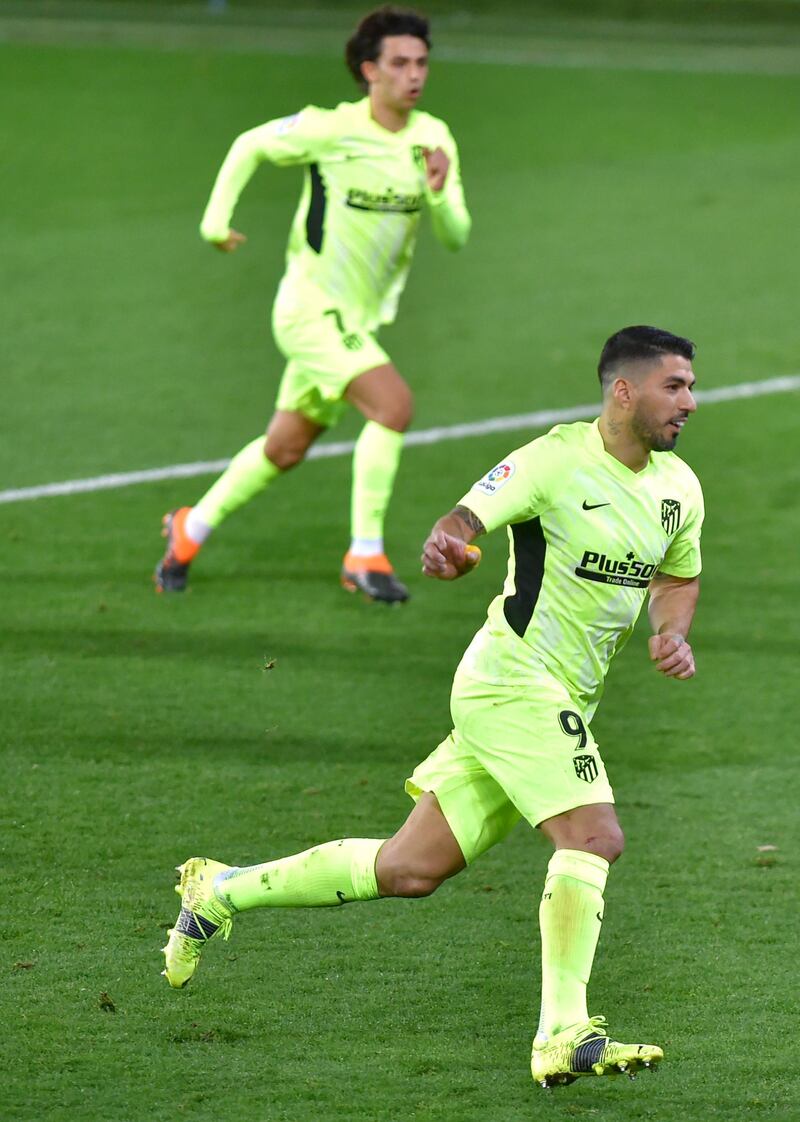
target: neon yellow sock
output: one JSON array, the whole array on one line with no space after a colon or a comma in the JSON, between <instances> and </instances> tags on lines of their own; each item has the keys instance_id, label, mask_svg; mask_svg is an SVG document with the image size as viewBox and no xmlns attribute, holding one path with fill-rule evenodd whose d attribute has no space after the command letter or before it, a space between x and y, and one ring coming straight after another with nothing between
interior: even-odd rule
<instances>
[{"instance_id":1,"label":"neon yellow sock","mask_svg":"<svg viewBox=\"0 0 800 1122\"><path fill-rule=\"evenodd\" d=\"M263 453L265 439L263 435L248 444L236 455L223 473L193 508L196 516L210 527L215 528L231 513L246 503L267 486L281 472Z\"/></svg>"},{"instance_id":2,"label":"neon yellow sock","mask_svg":"<svg viewBox=\"0 0 800 1122\"><path fill-rule=\"evenodd\" d=\"M259 907L301 907L334 906L356 900L378 899L379 893L375 871L375 862L383 840L369 839L344 839L329 842L291 856L222 874L215 885L216 893L237 912Z\"/></svg>"},{"instance_id":3,"label":"neon yellow sock","mask_svg":"<svg viewBox=\"0 0 800 1122\"><path fill-rule=\"evenodd\" d=\"M388 507L403 445L403 434L385 427L373 421L367 421L356 443L353 458L353 478L351 500L351 539L382 539L384 519Z\"/></svg>"},{"instance_id":4,"label":"neon yellow sock","mask_svg":"<svg viewBox=\"0 0 800 1122\"><path fill-rule=\"evenodd\" d=\"M551 1037L564 1029L588 1019L586 992L600 931L603 912L603 897L609 866L606 860L594 854L573 850L561 849L554 853L549 863L539 914L542 946L542 1001L538 1035Z\"/></svg>"}]
</instances>

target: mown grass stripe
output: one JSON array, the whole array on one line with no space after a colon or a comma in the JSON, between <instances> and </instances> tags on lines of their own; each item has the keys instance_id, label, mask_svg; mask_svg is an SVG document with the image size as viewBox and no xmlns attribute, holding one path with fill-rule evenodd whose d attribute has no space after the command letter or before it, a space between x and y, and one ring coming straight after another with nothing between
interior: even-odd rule
<instances>
[{"instance_id":1,"label":"mown grass stripe","mask_svg":"<svg viewBox=\"0 0 800 1122\"><path fill-rule=\"evenodd\" d=\"M0 504L108 490L177 478L189 478L221 472L228 466L229 458L138 470L0 491ZM409 432L406 437L406 446L432 445L447 441L496 433L545 428L551 425L593 417L599 412L597 402L558 409L543 410ZM790 375L697 391L695 396L699 403L708 404L790 392L800 389L800 375ZM352 454L354 441L341 441L318 445L310 450L307 459L311 460L338 457Z\"/></svg>"}]
</instances>

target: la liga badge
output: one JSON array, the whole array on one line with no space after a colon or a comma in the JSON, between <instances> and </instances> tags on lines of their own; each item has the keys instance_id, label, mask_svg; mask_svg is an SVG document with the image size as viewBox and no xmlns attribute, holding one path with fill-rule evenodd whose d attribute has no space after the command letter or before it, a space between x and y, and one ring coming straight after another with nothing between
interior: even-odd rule
<instances>
[{"instance_id":1,"label":"la liga badge","mask_svg":"<svg viewBox=\"0 0 800 1122\"><path fill-rule=\"evenodd\" d=\"M495 494L515 473L515 465L510 460L499 464L490 471L480 480L475 484L475 488L489 495Z\"/></svg>"},{"instance_id":2,"label":"la liga badge","mask_svg":"<svg viewBox=\"0 0 800 1122\"><path fill-rule=\"evenodd\" d=\"M295 126L299 120L300 112L279 119L275 124L275 135L282 136L291 131Z\"/></svg>"}]
</instances>

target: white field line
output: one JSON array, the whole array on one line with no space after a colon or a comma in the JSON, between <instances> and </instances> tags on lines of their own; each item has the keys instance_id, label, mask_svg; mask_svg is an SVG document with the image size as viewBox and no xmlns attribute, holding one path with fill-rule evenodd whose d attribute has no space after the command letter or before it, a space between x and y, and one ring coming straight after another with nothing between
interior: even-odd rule
<instances>
[{"instance_id":1,"label":"white field line","mask_svg":"<svg viewBox=\"0 0 800 1122\"><path fill-rule=\"evenodd\" d=\"M161 467L0 491L0 504L30 501L35 499L115 489L140 484L219 473L227 467L229 459L221 459ZM555 424L596 417L598 413L598 403L593 403L558 409L544 410L410 432L406 435L405 446L413 446L437 444L446 441L495 433L547 428ZM790 392L800 389L800 374L742 383L696 392L695 397L699 403L709 404ZM346 456L353 452L354 441L323 443L310 449L307 460Z\"/></svg>"}]
</instances>

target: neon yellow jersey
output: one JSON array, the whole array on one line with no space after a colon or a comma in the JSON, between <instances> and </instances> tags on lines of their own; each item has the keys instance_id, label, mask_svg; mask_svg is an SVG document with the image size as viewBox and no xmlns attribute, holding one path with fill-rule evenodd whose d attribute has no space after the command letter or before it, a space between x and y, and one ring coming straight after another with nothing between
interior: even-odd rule
<instances>
[{"instance_id":1,"label":"neon yellow jersey","mask_svg":"<svg viewBox=\"0 0 800 1122\"><path fill-rule=\"evenodd\" d=\"M394 319L413 255L421 211L428 207L436 237L451 250L464 246L472 223L465 204L456 145L445 123L422 111L412 111L406 127L393 133L373 121L368 97L356 102L343 102L330 111L310 105L293 116L271 121L237 137L219 172L200 227L202 236L209 241L225 240L239 194L260 163L267 160L280 166L305 166L303 191L291 228L287 252L287 268L278 297L291 300L305 284L313 284L339 308L356 312L359 323L369 330ZM427 186L423 149L441 147L451 161L443 190L434 194Z\"/></svg>"},{"instance_id":2,"label":"neon yellow jersey","mask_svg":"<svg viewBox=\"0 0 800 1122\"><path fill-rule=\"evenodd\" d=\"M479 516L487 531L507 524L510 544L508 571L502 593L490 605L487 621L464 655L460 670L474 679L498 685L548 674L563 683L586 718L590 719L600 699L609 664L631 634L653 576L658 572L686 578L696 577L701 569L700 534L704 511L701 487L692 470L673 452L652 453L645 469L634 473L606 451L597 421L562 425L516 451L474 485L459 503Z\"/></svg>"}]
</instances>

